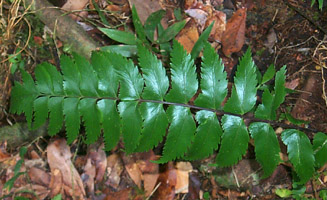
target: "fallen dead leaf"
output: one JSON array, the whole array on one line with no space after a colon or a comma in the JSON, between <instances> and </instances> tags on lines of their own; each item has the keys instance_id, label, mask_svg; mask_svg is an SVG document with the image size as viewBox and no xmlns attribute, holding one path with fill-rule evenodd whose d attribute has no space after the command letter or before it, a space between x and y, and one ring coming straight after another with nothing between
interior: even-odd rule
<instances>
[{"instance_id":1,"label":"fallen dead leaf","mask_svg":"<svg viewBox=\"0 0 327 200\"><path fill-rule=\"evenodd\" d=\"M246 10L245 8L241 8L236 11L233 15L231 19L229 19L227 23L225 32L223 33L222 40L222 50L225 55L229 57L232 53L240 51L245 41L245 30L246 14Z\"/></svg>"},{"instance_id":2,"label":"fallen dead leaf","mask_svg":"<svg viewBox=\"0 0 327 200\"><path fill-rule=\"evenodd\" d=\"M114 153L107 157L107 167L108 179L106 183L108 185L116 189L118 188L120 181L120 176L123 170L124 169L123 164L118 154Z\"/></svg>"},{"instance_id":3,"label":"fallen dead leaf","mask_svg":"<svg viewBox=\"0 0 327 200\"><path fill-rule=\"evenodd\" d=\"M183 46L185 50L189 53L191 52L195 43L198 39L199 38L199 34L197 29L197 25L194 20L189 20L189 21L186 25L179 33L176 37L176 40Z\"/></svg>"},{"instance_id":4,"label":"fallen dead leaf","mask_svg":"<svg viewBox=\"0 0 327 200\"><path fill-rule=\"evenodd\" d=\"M88 158L86 164L84 168L84 172L81 176L83 177L83 180L88 190L89 195L90 194L94 194L94 180L96 173L96 169L94 165L92 165L92 161L91 158Z\"/></svg>"},{"instance_id":5,"label":"fallen dead leaf","mask_svg":"<svg viewBox=\"0 0 327 200\"><path fill-rule=\"evenodd\" d=\"M71 161L71 153L69 147L64 139L57 139L47 147L47 155L48 161L51 171L52 172L56 170L59 170L62 175L62 179L63 185L65 192L66 192L70 193L70 191L74 191L75 192L71 192L75 197L80 198L84 198L85 196L85 192L83 184L79 174Z\"/></svg>"},{"instance_id":6,"label":"fallen dead leaf","mask_svg":"<svg viewBox=\"0 0 327 200\"><path fill-rule=\"evenodd\" d=\"M65 4L61 7L63 10L70 11L83 10L89 1L90 0L67 0ZM87 11L82 11L77 13L75 12L74 14L70 14L71 17L76 20L79 20L79 16L81 16L85 17L87 15Z\"/></svg>"},{"instance_id":7,"label":"fallen dead leaf","mask_svg":"<svg viewBox=\"0 0 327 200\"><path fill-rule=\"evenodd\" d=\"M51 178L50 182L49 187L51 191L50 196L52 198L57 195L60 194L62 194L62 184L63 186L62 179L62 175L59 169L55 169L51 171Z\"/></svg>"},{"instance_id":8,"label":"fallen dead leaf","mask_svg":"<svg viewBox=\"0 0 327 200\"><path fill-rule=\"evenodd\" d=\"M159 188L156 190L152 197L153 199L160 200L173 200L175 195L175 190L177 179L177 175L176 170L172 162L167 162L169 163L165 164L165 169L159 176L156 185L160 184Z\"/></svg>"},{"instance_id":9,"label":"fallen dead leaf","mask_svg":"<svg viewBox=\"0 0 327 200\"><path fill-rule=\"evenodd\" d=\"M215 21L212 29L210 35L210 39L215 41L217 42L221 42L222 40L222 36L226 28L226 15L224 12L218 11L215 10L211 16L210 16L206 22L205 27L207 27L214 21Z\"/></svg>"},{"instance_id":10,"label":"fallen dead leaf","mask_svg":"<svg viewBox=\"0 0 327 200\"><path fill-rule=\"evenodd\" d=\"M135 6L139 16L141 22L142 22L143 25L144 23L150 14L161 9L162 9L160 5L158 0L152 1L154 0L128 0L129 2L130 7L132 8L133 4Z\"/></svg>"},{"instance_id":11,"label":"fallen dead leaf","mask_svg":"<svg viewBox=\"0 0 327 200\"><path fill-rule=\"evenodd\" d=\"M298 86L300 82L300 78L296 78L292 80L285 83L285 87L289 89L293 90Z\"/></svg>"},{"instance_id":12,"label":"fallen dead leaf","mask_svg":"<svg viewBox=\"0 0 327 200\"><path fill-rule=\"evenodd\" d=\"M204 27L205 24L207 20L208 13L201 9L187 9L189 10L185 10L185 14L186 13L196 21L199 26L200 24L200 27Z\"/></svg>"},{"instance_id":13,"label":"fallen dead leaf","mask_svg":"<svg viewBox=\"0 0 327 200\"><path fill-rule=\"evenodd\" d=\"M30 179L33 183L47 187L49 186L51 180L51 176L48 173L41 169L34 167L33 167L28 170L28 174Z\"/></svg>"},{"instance_id":14,"label":"fallen dead leaf","mask_svg":"<svg viewBox=\"0 0 327 200\"><path fill-rule=\"evenodd\" d=\"M142 173L137 163L135 162L137 161L134 155L127 155L129 156L124 155L122 158L124 162L126 171L127 171L130 177L136 185L140 188L141 188L142 182Z\"/></svg>"},{"instance_id":15,"label":"fallen dead leaf","mask_svg":"<svg viewBox=\"0 0 327 200\"><path fill-rule=\"evenodd\" d=\"M176 185L175 189L176 193L188 193L189 181L189 174L193 169L193 168L190 162L180 162L176 163L176 173L177 177L176 181Z\"/></svg>"}]
</instances>

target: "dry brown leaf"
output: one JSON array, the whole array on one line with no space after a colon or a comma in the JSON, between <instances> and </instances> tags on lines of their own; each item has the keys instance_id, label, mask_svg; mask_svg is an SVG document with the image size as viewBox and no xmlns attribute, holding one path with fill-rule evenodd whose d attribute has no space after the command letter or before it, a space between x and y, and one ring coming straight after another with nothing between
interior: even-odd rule
<instances>
[{"instance_id":1,"label":"dry brown leaf","mask_svg":"<svg viewBox=\"0 0 327 200\"><path fill-rule=\"evenodd\" d=\"M120 176L123 170L123 164L118 154L114 153L116 154L111 154L111 155L107 157L107 167L108 179L106 183L108 185L116 189L118 188L120 181Z\"/></svg>"},{"instance_id":2,"label":"dry brown leaf","mask_svg":"<svg viewBox=\"0 0 327 200\"><path fill-rule=\"evenodd\" d=\"M92 161L91 158L88 158L86 164L84 168L84 173L82 174L83 180L87 187L89 195L90 194L94 194L94 180L96 173L96 169L94 165L92 165Z\"/></svg>"},{"instance_id":3,"label":"dry brown leaf","mask_svg":"<svg viewBox=\"0 0 327 200\"><path fill-rule=\"evenodd\" d=\"M51 171L51 178L50 182L49 187L51 191L50 196L52 198L57 195L63 193L61 192L62 190L62 184L63 186L62 179L62 175L59 169L55 169Z\"/></svg>"},{"instance_id":4,"label":"dry brown leaf","mask_svg":"<svg viewBox=\"0 0 327 200\"><path fill-rule=\"evenodd\" d=\"M210 35L210 39L215 41L217 42L221 42L222 40L222 36L226 28L226 14L223 12L214 10L212 16L210 16L206 22L205 27L207 27L214 21L215 21L212 29Z\"/></svg>"},{"instance_id":5,"label":"dry brown leaf","mask_svg":"<svg viewBox=\"0 0 327 200\"><path fill-rule=\"evenodd\" d=\"M135 6L141 22L142 22L143 25L144 23L150 14L161 9L162 9L159 3L159 0L129 0L129 3L130 7Z\"/></svg>"},{"instance_id":6,"label":"dry brown leaf","mask_svg":"<svg viewBox=\"0 0 327 200\"><path fill-rule=\"evenodd\" d=\"M196 21L200 26L200 27L204 27L205 24L207 20L208 13L201 9L187 9L189 10L185 10L185 14L186 13Z\"/></svg>"},{"instance_id":7,"label":"dry brown leaf","mask_svg":"<svg viewBox=\"0 0 327 200\"><path fill-rule=\"evenodd\" d=\"M227 23L225 32L223 33L222 40L222 49L223 53L227 56L230 56L232 53L240 51L245 41L245 31L246 13L246 9L244 8L240 8L242 9L239 9L234 13L232 17Z\"/></svg>"},{"instance_id":8,"label":"dry brown leaf","mask_svg":"<svg viewBox=\"0 0 327 200\"><path fill-rule=\"evenodd\" d=\"M51 171L52 172L57 169L59 170L62 175L62 178L63 186L67 186L65 190L68 191L67 187L74 191L72 194L79 198L84 198L85 196L85 192L83 184L79 174L71 161L71 153L69 147L64 139L57 139L47 147L47 155L48 161Z\"/></svg>"},{"instance_id":9,"label":"dry brown leaf","mask_svg":"<svg viewBox=\"0 0 327 200\"><path fill-rule=\"evenodd\" d=\"M179 162L177 163L176 164L176 173L177 177L176 182L176 189L175 187L176 193L188 193L189 181L189 173L193 170L192 166L190 162Z\"/></svg>"},{"instance_id":10,"label":"dry brown leaf","mask_svg":"<svg viewBox=\"0 0 327 200\"><path fill-rule=\"evenodd\" d=\"M124 155L122 159L123 159L125 166L125 168L128 173L130 177L136 185L140 188L141 188L142 180L142 173L138 165L134 156L132 155L127 155L129 156Z\"/></svg>"},{"instance_id":11,"label":"dry brown leaf","mask_svg":"<svg viewBox=\"0 0 327 200\"><path fill-rule=\"evenodd\" d=\"M160 174L157 181L156 185L161 184L153 195L153 199L160 200L173 200L175 195L175 190L177 179L176 168L175 170L173 163L171 162L167 162L169 163L165 164L165 171L161 173Z\"/></svg>"},{"instance_id":12,"label":"dry brown leaf","mask_svg":"<svg viewBox=\"0 0 327 200\"><path fill-rule=\"evenodd\" d=\"M195 43L198 39L199 38L199 34L197 29L197 25L194 20L189 20L189 21L184 28L180 31L176 37L176 40L183 46L185 50L189 53L191 52L193 47Z\"/></svg>"},{"instance_id":13,"label":"dry brown leaf","mask_svg":"<svg viewBox=\"0 0 327 200\"><path fill-rule=\"evenodd\" d=\"M65 4L62 7L63 10L70 11L83 10L89 1L90 0L67 0ZM86 11L82 11L78 13L70 14L70 15L73 19L78 20L79 17L77 16L81 16L85 17L87 14L87 12Z\"/></svg>"},{"instance_id":14,"label":"dry brown leaf","mask_svg":"<svg viewBox=\"0 0 327 200\"><path fill-rule=\"evenodd\" d=\"M156 185L157 180L159 176L159 173L152 174L148 173L144 174L143 175L143 186L145 191L145 195L148 196L151 194L154 189Z\"/></svg>"},{"instance_id":15,"label":"dry brown leaf","mask_svg":"<svg viewBox=\"0 0 327 200\"><path fill-rule=\"evenodd\" d=\"M51 176L48 173L41 169L34 167L33 167L29 169L28 174L30 179L33 183L47 187L49 186L51 180Z\"/></svg>"}]
</instances>

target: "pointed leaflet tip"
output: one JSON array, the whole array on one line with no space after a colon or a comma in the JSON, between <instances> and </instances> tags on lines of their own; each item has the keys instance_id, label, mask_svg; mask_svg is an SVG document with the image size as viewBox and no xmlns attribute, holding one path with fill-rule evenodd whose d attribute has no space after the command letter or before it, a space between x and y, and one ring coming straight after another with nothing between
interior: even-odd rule
<instances>
[{"instance_id":1,"label":"pointed leaflet tip","mask_svg":"<svg viewBox=\"0 0 327 200\"><path fill-rule=\"evenodd\" d=\"M197 75L195 69L194 62L190 55L186 52L181 44L174 40L173 47L171 54L171 70L172 78L171 76L172 84L172 88L166 96L166 100L171 102L187 104L192 97L194 96L197 91L198 87Z\"/></svg>"},{"instance_id":2,"label":"pointed leaflet tip","mask_svg":"<svg viewBox=\"0 0 327 200\"><path fill-rule=\"evenodd\" d=\"M256 94L257 90L256 67L253 61L251 55L251 51L249 47L245 54L241 59L239 64L237 68L236 74L234 78L234 85L232 89L232 93L231 96L227 102L224 107L224 112L229 112L234 114L238 114L242 115L250 111L255 105L257 99Z\"/></svg>"},{"instance_id":3,"label":"pointed leaflet tip","mask_svg":"<svg viewBox=\"0 0 327 200\"><path fill-rule=\"evenodd\" d=\"M201 81L200 79L201 87L201 92L195 102L196 105L217 110L221 108L221 105L225 98L227 94L227 85L228 83L227 78L227 74L224 70L224 66L221 60L215 50L211 47L209 43L206 43L203 54L201 70Z\"/></svg>"},{"instance_id":4,"label":"pointed leaflet tip","mask_svg":"<svg viewBox=\"0 0 327 200\"><path fill-rule=\"evenodd\" d=\"M158 58L154 55L142 45L138 45L139 64L143 73L143 77L145 81L145 87L142 96L143 99L156 100L163 101L163 99L167 91L169 86L169 82L168 77L167 77L165 68L162 65L161 61L157 59Z\"/></svg>"}]
</instances>

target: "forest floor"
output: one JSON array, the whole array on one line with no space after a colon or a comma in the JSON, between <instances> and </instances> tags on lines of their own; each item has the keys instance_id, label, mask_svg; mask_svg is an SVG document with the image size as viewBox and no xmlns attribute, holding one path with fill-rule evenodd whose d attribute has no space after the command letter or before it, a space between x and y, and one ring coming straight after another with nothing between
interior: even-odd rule
<instances>
[{"instance_id":1,"label":"forest floor","mask_svg":"<svg viewBox=\"0 0 327 200\"><path fill-rule=\"evenodd\" d=\"M250 143L247 153L239 163L232 167L224 168L213 167L215 155L203 160L191 162L178 161L160 165L151 162L161 150L160 144L154 151L129 155L120 150L121 144L110 152L104 152L100 141L93 145L87 146L81 143L81 137L70 145L66 144L64 131L57 136L49 138L45 126L36 131L29 131L23 115L9 114L11 88L14 81L20 81L19 73L14 73L20 67L32 74L36 65L46 61L51 63L59 68L59 55L72 53L73 49L56 37L56 33L41 22L32 11L26 11L21 0L1 0L0 29L2 36L0 40L0 55L1 59L0 80L0 195L5 199L60 199L59 193L63 199L216 199L276 199L280 198L327 199L327 166L322 167L304 187L293 185L292 168L289 164L280 164L271 176L261 180L262 169L255 159L254 148ZM100 0L81 0L73 2L73 6L64 8L72 11L83 10L78 16L72 14L73 20L78 20L90 37L102 46L116 44L96 28L107 24L120 30L134 30L131 18L131 4L135 4L142 22L152 12L162 8L167 10L166 22L170 23L177 18L173 8L180 8L182 17L188 19L188 23L176 38L187 49L193 46L205 25L201 23L201 18L208 9L220 11L226 14L228 21L238 9L245 8L246 17L244 30L239 26L233 31L246 36L241 49L227 56L223 51L218 36L213 35L208 39L222 59L229 76L233 75L235 67L247 48L251 46L254 62L263 74L272 63L278 71L283 65L287 65L286 87L294 91L286 96L286 100L280 108L279 112L289 112L293 117L310 122L307 127L327 133L327 99L326 94L327 64L327 6L319 10L317 3L311 7L311 0L277 0L273 1L257 0L216 0L206 1L186 0L182 1L156 0L114 0L110 1ZM66 6L68 1L51 1L57 6ZM193 9L194 13L187 15L183 12ZM286 153L286 147L281 144L282 152ZM280 128L276 127L276 134L280 134ZM308 133L309 139L313 138L313 133ZM214 26L218 35L222 33Z\"/></svg>"}]
</instances>

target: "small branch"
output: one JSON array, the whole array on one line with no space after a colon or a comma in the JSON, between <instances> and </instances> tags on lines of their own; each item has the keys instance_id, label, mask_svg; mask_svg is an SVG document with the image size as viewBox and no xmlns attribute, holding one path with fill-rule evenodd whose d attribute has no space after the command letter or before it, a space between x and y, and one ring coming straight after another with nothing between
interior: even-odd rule
<instances>
[{"instance_id":1,"label":"small branch","mask_svg":"<svg viewBox=\"0 0 327 200\"><path fill-rule=\"evenodd\" d=\"M325 35L327 34L327 30L326 30L313 20L304 13L304 12L290 4L288 1L289 0L285 0L287 1L283 1L287 4L287 6L294 10L304 18L307 20L318 29L324 33Z\"/></svg>"}]
</instances>

